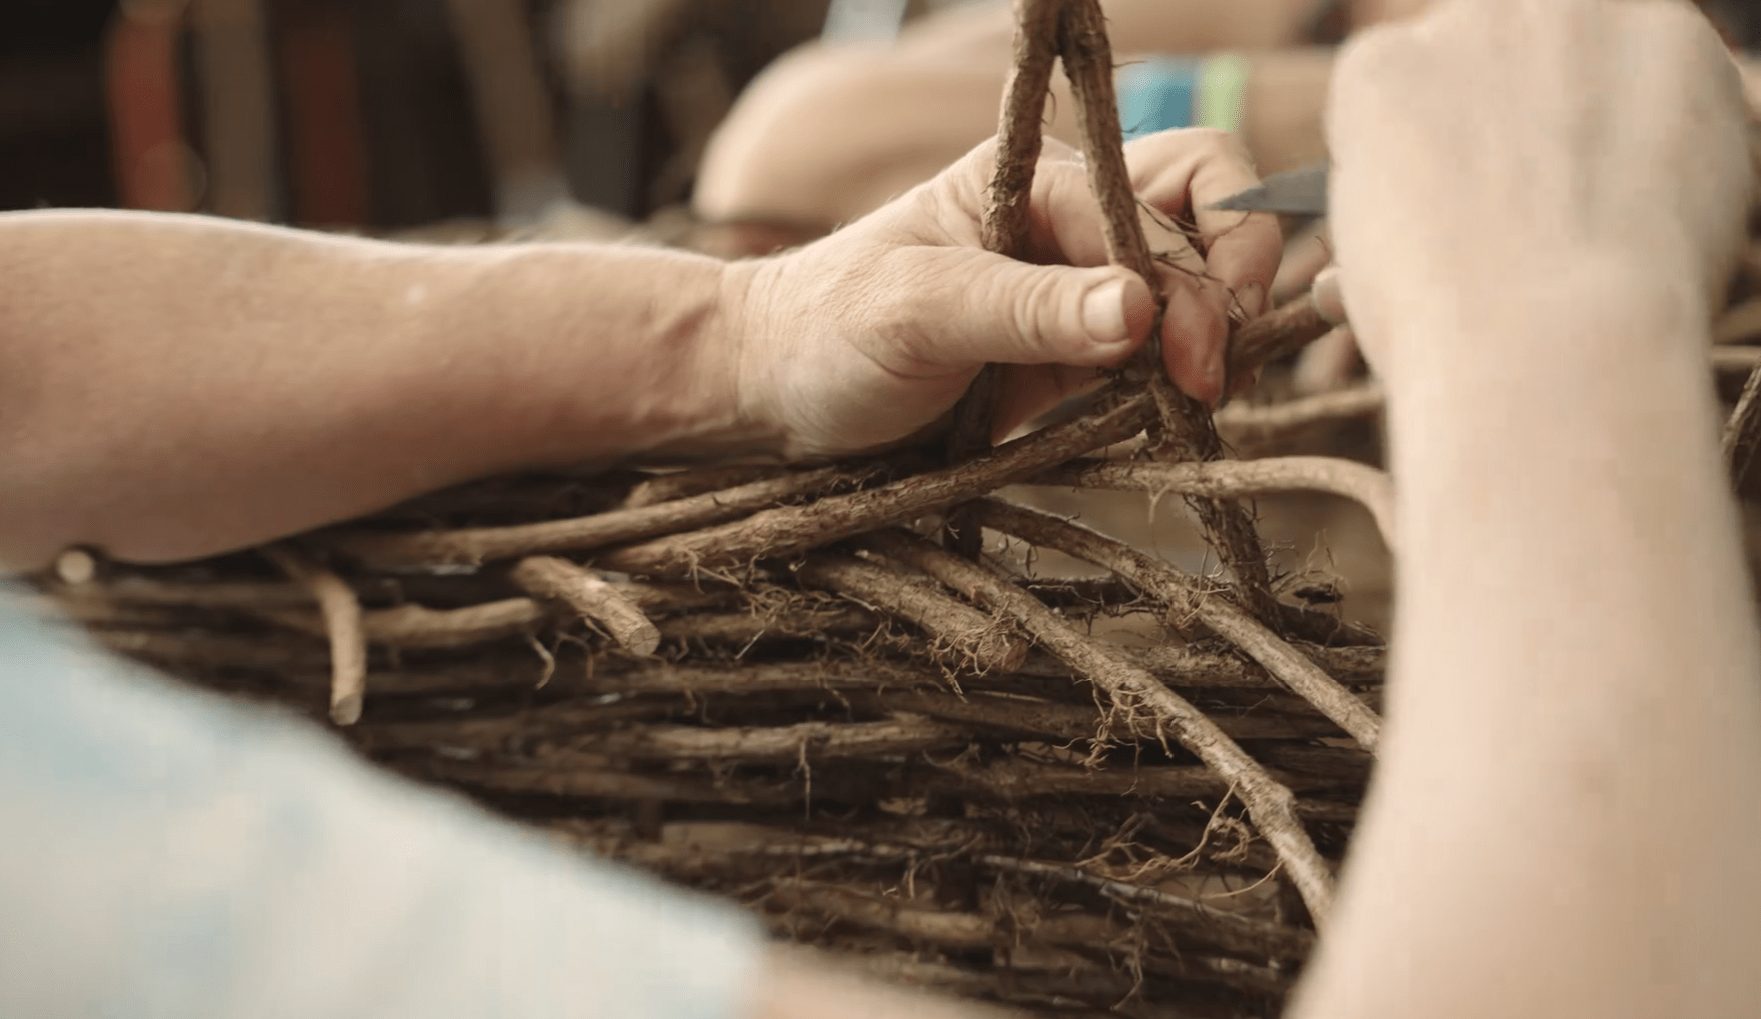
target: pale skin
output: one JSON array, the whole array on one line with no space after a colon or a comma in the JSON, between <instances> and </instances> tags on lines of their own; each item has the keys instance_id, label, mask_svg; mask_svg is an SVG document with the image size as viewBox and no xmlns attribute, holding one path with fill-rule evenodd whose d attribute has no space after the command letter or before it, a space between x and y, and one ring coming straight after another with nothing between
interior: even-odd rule
<instances>
[{"instance_id":1,"label":"pale skin","mask_svg":"<svg viewBox=\"0 0 1761 1019\"><path fill-rule=\"evenodd\" d=\"M1754 185L1740 80L1709 26L1685 4L1539 0L1446 3L1415 24L1368 34L1346 50L1334 81L1330 129L1336 164L1333 230L1345 303L1369 361L1387 386L1401 538L1391 698L1378 776L1348 864L1341 902L1293 1014L1300 1017L1761 1015L1761 856L1761 654L1734 509L1715 443L1715 407L1706 369L1709 319L1732 267Z\"/></svg>"},{"instance_id":2,"label":"pale skin","mask_svg":"<svg viewBox=\"0 0 1761 1019\"><path fill-rule=\"evenodd\" d=\"M92 544L123 560L164 561L209 555L365 513L433 489L495 472L632 457L831 456L893 444L938 421L986 362L1010 365L999 430L1022 420L1127 358L1147 337L1155 311L1149 287L1126 271L1106 267L1097 207L1070 150L1052 147L1038 176L1031 242L1038 266L987 254L977 245L982 188L994 157L988 145L863 223L786 257L735 264L669 251L585 245L455 248L384 244L198 218L55 211L0 215L0 491L0 564L38 566L71 544ZM1170 271L1165 279L1175 310L1162 323L1172 377L1199 399L1217 400L1230 303L1261 301L1278 262L1278 226L1268 217L1231 217L1207 245L1208 279ZM1220 136L1199 133L1143 139L1128 157L1145 200L1179 216L1256 180L1241 153ZM1184 236L1164 232L1158 245L1204 268Z\"/></svg>"},{"instance_id":3,"label":"pale skin","mask_svg":"<svg viewBox=\"0 0 1761 1019\"><path fill-rule=\"evenodd\" d=\"M807 44L776 63L745 91L713 138L700 168L693 202L698 212L711 220L788 224L810 232L852 220L937 172L948 160L996 130L998 105L1011 55L1013 21L1007 0L949 9L910 25L893 43ZM1321 121L1331 67L1331 50L1304 46L1303 34L1316 6L1313 0L1103 0L1117 62L1127 64L1146 55L1239 52L1249 61L1240 135L1262 172L1270 173L1325 158ZM1079 136L1068 82L1057 73L1046 125L1048 135L1074 144ZM1357 0L1347 6L1350 22L1359 26L1412 15L1426 0ZM767 236L753 236L755 246L775 242Z\"/></svg>"},{"instance_id":4,"label":"pale skin","mask_svg":"<svg viewBox=\"0 0 1761 1019\"><path fill-rule=\"evenodd\" d=\"M1702 20L1663 0L1460 0L1352 45L1340 60L1330 102L1341 301L1390 395L1391 465L1398 482L1401 559L1389 706L1378 774L1321 950L1292 1009L1297 1017L1761 1015L1761 637L1714 437L1714 404L1704 362L1710 319L1754 193L1745 111L1736 74ZM1126 289L1109 346L1084 324L1082 302L1108 271L999 265L971 249L961 176L788 260L758 263L699 291L693 272L718 272L654 253L593 253L605 268L629 261L612 294L582 313L555 299L593 293L592 261L579 252L413 252L206 224L39 215L0 219L0 533L15 564L69 540L135 542L147 554L197 554L346 513L487 468L653 449L825 451L904 437L939 416L978 362L1012 349L1056 390L1061 372L1109 362L1138 340L1147 290ZM980 1013L869 988L778 954L748 1011L755 1018L953 1019ZM1194 201L1211 179L1245 170L1213 142L1134 148L1141 188L1178 187ZM1085 263L1094 211L1058 189L1061 154L1051 153L1037 241ZM914 320L909 300L861 289L862 270L909 291L916 273L995 274L966 308L916 276L924 301ZM1269 270L1260 247L1276 248L1275 231L1207 267L1240 283ZM604 337L637 336L576 361L582 316ZM179 500L245 500L179 528ZM910 408L892 428L870 430L867 398ZM244 490L305 470L269 507ZM98 498L121 479L143 524ZM479 357L464 349L471 330L492 330L503 349ZM682 338L730 318L712 355ZM170 276L207 298L179 296L152 264L196 260ZM729 394L690 367L700 357L740 383ZM409 285L428 286L435 315L409 310ZM190 359L185 346L229 345L226 357ZM1170 365L1196 385L1204 355ZM645 368L656 347L675 354L664 372ZM130 250L130 231L169 231ZM852 295L853 309L826 307L832 295Z\"/></svg>"}]
</instances>

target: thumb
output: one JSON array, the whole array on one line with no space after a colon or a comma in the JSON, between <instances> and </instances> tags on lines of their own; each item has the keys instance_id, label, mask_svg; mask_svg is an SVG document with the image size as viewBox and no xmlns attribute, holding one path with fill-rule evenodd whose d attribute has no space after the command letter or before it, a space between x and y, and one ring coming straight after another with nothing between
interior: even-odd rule
<instances>
[{"instance_id":1,"label":"thumb","mask_svg":"<svg viewBox=\"0 0 1761 1019\"><path fill-rule=\"evenodd\" d=\"M918 352L920 359L956 370L986 363L1055 364L1089 367L1111 366L1120 363L1145 341L1155 317L1155 304L1147 284L1133 273L1116 267L1078 269L1064 266L1040 266L974 250L932 249L924 252L935 264L921 267L928 283L918 291L924 343Z\"/></svg>"}]
</instances>

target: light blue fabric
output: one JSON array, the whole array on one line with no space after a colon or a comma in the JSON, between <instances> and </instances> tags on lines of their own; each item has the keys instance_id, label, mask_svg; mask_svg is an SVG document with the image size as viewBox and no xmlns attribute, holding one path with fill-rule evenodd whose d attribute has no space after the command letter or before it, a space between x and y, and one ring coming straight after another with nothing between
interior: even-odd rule
<instances>
[{"instance_id":1,"label":"light blue fabric","mask_svg":"<svg viewBox=\"0 0 1761 1019\"><path fill-rule=\"evenodd\" d=\"M590 866L574 854L490 819L465 803L393 780L358 762L315 728L183 688L63 639L9 613L0 596L0 1016L22 1019L256 1019L353 1017L737 1019L763 951L760 933L749 918L609 866Z\"/></svg>"},{"instance_id":2,"label":"light blue fabric","mask_svg":"<svg viewBox=\"0 0 1761 1019\"><path fill-rule=\"evenodd\" d=\"M1120 68L1115 78L1122 129L1126 141L1164 130L1193 126L1202 60L1198 58L1174 57L1155 57Z\"/></svg>"}]
</instances>

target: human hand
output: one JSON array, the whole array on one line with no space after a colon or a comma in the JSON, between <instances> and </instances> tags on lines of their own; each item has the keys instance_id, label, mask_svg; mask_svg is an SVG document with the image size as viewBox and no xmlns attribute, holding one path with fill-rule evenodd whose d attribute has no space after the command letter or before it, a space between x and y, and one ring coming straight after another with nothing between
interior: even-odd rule
<instances>
[{"instance_id":1,"label":"human hand","mask_svg":"<svg viewBox=\"0 0 1761 1019\"><path fill-rule=\"evenodd\" d=\"M1753 184L1743 91L1731 59L1704 18L1684 4L1651 0L1450 0L1414 21L1368 31L1347 46L1336 67L1328 125L1335 164L1330 202L1345 302L1366 355L1385 377L1396 359L1386 339L1415 309L1443 303L1447 315L1473 314L1506 303L1513 293L1562 292L1583 278L1605 294L1629 281L1644 290L1704 302L1724 285L1740 242ZM1479 353L1503 357L1493 343Z\"/></svg>"},{"instance_id":2,"label":"human hand","mask_svg":"<svg viewBox=\"0 0 1761 1019\"><path fill-rule=\"evenodd\" d=\"M735 375L741 416L780 438L790 456L832 455L887 445L925 429L949 411L986 362L1006 365L996 424L1002 432L1098 379L1099 370L1120 365L1144 342L1155 318L1155 302L1146 283L1125 269L1107 266L1101 215L1075 151L1048 139L1031 194L1029 250L1026 263L986 252L980 244L980 223L995 145L984 143L939 176L837 234L778 258L729 265L726 300L738 349ZM1162 288L1169 301L1161 332L1165 367L1179 388L1209 404L1220 399L1231 314L1251 316L1261 312L1282 247L1274 217L1208 211L1209 204L1258 182L1239 144L1221 132L1190 130L1151 135L1126 147L1127 162L1146 211L1143 217L1151 248L1163 256ZM1196 222L1199 251L1170 218Z\"/></svg>"}]
</instances>

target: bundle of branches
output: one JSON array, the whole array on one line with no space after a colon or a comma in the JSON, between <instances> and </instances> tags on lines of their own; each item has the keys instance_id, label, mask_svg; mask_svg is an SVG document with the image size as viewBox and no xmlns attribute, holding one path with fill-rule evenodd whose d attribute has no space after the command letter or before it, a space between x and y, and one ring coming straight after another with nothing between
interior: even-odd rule
<instances>
[{"instance_id":1,"label":"bundle of branches","mask_svg":"<svg viewBox=\"0 0 1761 1019\"><path fill-rule=\"evenodd\" d=\"M782 935L844 954L875 973L1049 1015L1261 1016L1276 1012L1322 924L1376 748L1383 647L1367 629L1278 598L1246 499L1271 491L1326 491L1364 503L1391 537L1387 477L1365 464L1313 456L1223 461L1223 437L1264 450L1317 423L1375 414L1374 387L1211 415L1162 381L1153 350L1074 417L993 449L978 440L987 417L982 383L963 410L951 458L919 451L813 468L733 467L494 480L248 554L172 568L126 569L70 554L41 591L109 648L211 687L272 698L331 718L364 755L415 779L444 785L583 847L749 905ZM1016 74L1007 93L987 241L998 252L1018 248L1049 76L1060 53L1082 103L1089 165L1118 262L1151 273L1121 155L1106 40L1094 0L1021 0ZM1079 524L994 496L1021 484L1179 496L1227 569L1199 576ZM1325 329L1305 299L1238 328L1231 370L1248 371ZM1730 430L1737 462L1755 446L1761 381L1750 381ZM1083 576L1036 575L1024 550L1046 550L1093 567Z\"/></svg>"}]
</instances>

